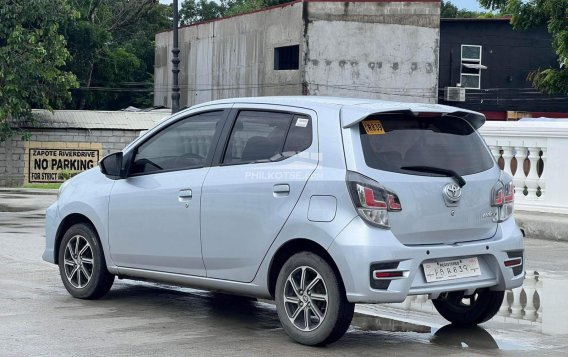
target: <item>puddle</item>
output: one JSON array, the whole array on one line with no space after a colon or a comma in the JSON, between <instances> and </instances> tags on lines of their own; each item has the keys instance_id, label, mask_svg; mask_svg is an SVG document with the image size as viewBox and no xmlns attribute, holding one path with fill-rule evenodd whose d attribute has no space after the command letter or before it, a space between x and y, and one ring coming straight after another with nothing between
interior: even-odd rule
<instances>
[{"instance_id":1,"label":"puddle","mask_svg":"<svg viewBox=\"0 0 568 357\"><path fill-rule=\"evenodd\" d=\"M352 320L352 324L357 326L363 331L378 331L401 332L431 333L433 329L429 326L419 324L381 317L371 316L356 313Z\"/></svg>"},{"instance_id":2,"label":"puddle","mask_svg":"<svg viewBox=\"0 0 568 357\"><path fill-rule=\"evenodd\" d=\"M447 347L458 348L466 350L490 350L513 351L527 351L535 349L527 341L515 340L499 337L495 337L490 332L479 326L469 327L461 327L450 324L438 328L416 322L403 321L392 318L366 315L357 313L353 319L352 325L356 326L359 330L367 332L371 331L391 333L402 336L410 333L418 340L422 342Z\"/></svg>"},{"instance_id":3,"label":"puddle","mask_svg":"<svg viewBox=\"0 0 568 357\"><path fill-rule=\"evenodd\" d=\"M450 324L438 329L433 335L429 341L433 344L451 347L467 348L487 350L494 349L500 349L500 346L490 333L484 329L478 326L472 327L459 327Z\"/></svg>"}]
</instances>

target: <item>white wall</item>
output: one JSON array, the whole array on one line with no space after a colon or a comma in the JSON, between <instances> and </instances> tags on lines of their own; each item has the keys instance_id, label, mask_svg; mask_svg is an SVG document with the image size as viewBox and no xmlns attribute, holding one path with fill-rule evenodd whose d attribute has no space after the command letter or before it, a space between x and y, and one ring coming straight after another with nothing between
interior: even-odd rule
<instances>
[{"instance_id":1,"label":"white wall","mask_svg":"<svg viewBox=\"0 0 568 357\"><path fill-rule=\"evenodd\" d=\"M431 103L437 103L439 35L439 3L399 2L376 3L372 2L353 3L331 2L310 2L305 4L308 8L308 28L305 48L306 78L310 95L329 95Z\"/></svg>"}]
</instances>

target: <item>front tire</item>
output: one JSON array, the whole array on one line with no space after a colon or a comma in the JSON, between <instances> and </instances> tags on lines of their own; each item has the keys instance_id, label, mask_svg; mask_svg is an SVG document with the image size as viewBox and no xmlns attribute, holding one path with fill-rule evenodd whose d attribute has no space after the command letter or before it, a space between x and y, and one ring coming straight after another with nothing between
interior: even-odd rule
<instances>
[{"instance_id":1,"label":"front tire","mask_svg":"<svg viewBox=\"0 0 568 357\"><path fill-rule=\"evenodd\" d=\"M433 304L439 313L447 320L453 324L461 326L474 326L489 320L497 313L502 303L504 296L504 291L479 290L470 296L465 296L463 292L458 291L445 294L436 299L432 300Z\"/></svg>"},{"instance_id":2,"label":"front tire","mask_svg":"<svg viewBox=\"0 0 568 357\"><path fill-rule=\"evenodd\" d=\"M354 311L354 304L348 302L346 297L345 290L338 276L329 264L320 256L310 252L301 252L290 257L283 266L279 274L276 285L275 297L278 315L285 332L294 340L305 345L324 345L334 342L343 336L351 323Z\"/></svg>"},{"instance_id":3,"label":"front tire","mask_svg":"<svg viewBox=\"0 0 568 357\"><path fill-rule=\"evenodd\" d=\"M114 276L108 272L103 252L97 235L94 229L90 225L81 223L72 226L65 232L60 245L58 255L58 260L61 279L66 289L73 297L83 299L97 299L105 295L110 289L114 281Z\"/></svg>"}]
</instances>

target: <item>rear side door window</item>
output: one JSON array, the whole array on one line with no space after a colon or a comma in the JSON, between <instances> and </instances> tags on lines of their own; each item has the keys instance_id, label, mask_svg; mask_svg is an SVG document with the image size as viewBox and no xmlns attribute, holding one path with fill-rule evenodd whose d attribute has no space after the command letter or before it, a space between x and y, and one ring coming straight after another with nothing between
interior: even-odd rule
<instances>
[{"instance_id":1,"label":"rear side door window","mask_svg":"<svg viewBox=\"0 0 568 357\"><path fill-rule=\"evenodd\" d=\"M236 120L229 139L223 160L224 165L277 161L287 158L307 149L312 144L312 129L311 118L288 113L261 111L240 111Z\"/></svg>"},{"instance_id":2,"label":"rear side door window","mask_svg":"<svg viewBox=\"0 0 568 357\"><path fill-rule=\"evenodd\" d=\"M169 126L158 133L137 148L130 171L130 175L139 175L204 167L212 154L212 149L216 143L215 139L221 130L221 125L224 114L223 110L195 115L181 120Z\"/></svg>"}]
</instances>

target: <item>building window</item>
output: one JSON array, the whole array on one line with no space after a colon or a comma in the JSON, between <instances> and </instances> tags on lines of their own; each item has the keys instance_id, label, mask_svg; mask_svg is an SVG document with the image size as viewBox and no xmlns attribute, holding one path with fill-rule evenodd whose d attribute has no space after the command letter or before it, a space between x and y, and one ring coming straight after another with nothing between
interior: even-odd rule
<instances>
[{"instance_id":1,"label":"building window","mask_svg":"<svg viewBox=\"0 0 568 357\"><path fill-rule=\"evenodd\" d=\"M474 45L461 45L461 63L460 86L464 88L476 89L480 89L481 77L481 70L488 68L481 64L482 56L482 46Z\"/></svg>"},{"instance_id":2,"label":"building window","mask_svg":"<svg viewBox=\"0 0 568 357\"><path fill-rule=\"evenodd\" d=\"M288 46L278 47L274 49L274 70L295 70L299 69L299 45Z\"/></svg>"}]
</instances>

